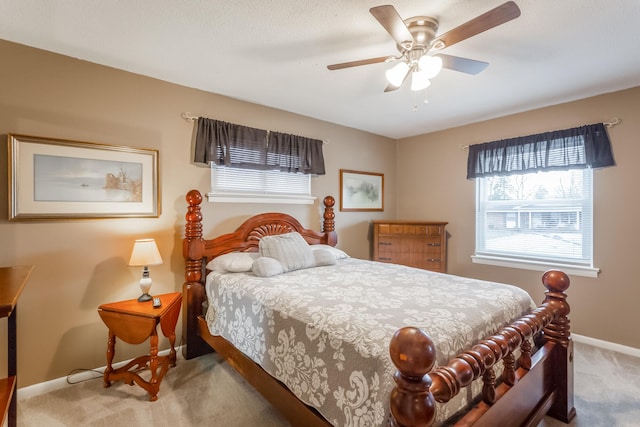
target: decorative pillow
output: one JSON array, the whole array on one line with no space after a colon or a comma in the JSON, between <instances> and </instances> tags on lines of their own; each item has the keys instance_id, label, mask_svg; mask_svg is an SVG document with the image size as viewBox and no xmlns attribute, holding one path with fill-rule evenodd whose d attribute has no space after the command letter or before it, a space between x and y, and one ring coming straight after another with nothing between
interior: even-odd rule
<instances>
[{"instance_id":1,"label":"decorative pillow","mask_svg":"<svg viewBox=\"0 0 640 427\"><path fill-rule=\"evenodd\" d=\"M282 264L277 260L273 258L267 257L257 257L253 262L252 270L255 275L261 277L270 277L275 275L282 274L284 271Z\"/></svg>"},{"instance_id":2,"label":"decorative pillow","mask_svg":"<svg viewBox=\"0 0 640 427\"><path fill-rule=\"evenodd\" d=\"M333 253L327 250L322 249L312 250L315 260L315 266L320 266L335 265L337 262L336 258Z\"/></svg>"},{"instance_id":3,"label":"decorative pillow","mask_svg":"<svg viewBox=\"0 0 640 427\"><path fill-rule=\"evenodd\" d=\"M252 270L254 260L259 256L258 253L252 252L233 252L224 254L217 257L210 261L205 267L209 270L228 272L247 272Z\"/></svg>"},{"instance_id":4,"label":"decorative pillow","mask_svg":"<svg viewBox=\"0 0 640 427\"><path fill-rule=\"evenodd\" d=\"M299 233L294 232L279 235L265 236L260 239L259 246L259 250L260 256L274 258L280 262L285 272L311 267L315 265L315 259L312 251L309 245Z\"/></svg>"},{"instance_id":5,"label":"decorative pillow","mask_svg":"<svg viewBox=\"0 0 640 427\"><path fill-rule=\"evenodd\" d=\"M337 260L339 259L348 258L349 256L348 254L341 250L332 246L324 244L315 244L317 245L312 245L310 246L313 252L314 251L325 250L333 254L334 256Z\"/></svg>"}]
</instances>

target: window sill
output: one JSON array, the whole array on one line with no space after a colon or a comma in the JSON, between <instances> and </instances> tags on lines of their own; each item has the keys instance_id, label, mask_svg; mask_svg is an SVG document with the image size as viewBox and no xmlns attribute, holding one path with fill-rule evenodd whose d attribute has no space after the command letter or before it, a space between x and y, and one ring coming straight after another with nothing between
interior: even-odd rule
<instances>
[{"instance_id":1,"label":"window sill","mask_svg":"<svg viewBox=\"0 0 640 427\"><path fill-rule=\"evenodd\" d=\"M558 264L553 264L541 262L517 260L507 258L495 257L483 255L472 255L471 258L473 263L530 270L539 271L546 271L552 269L557 269L562 271L571 276L580 276L597 278L600 271L599 268L575 266L576 265Z\"/></svg>"},{"instance_id":2,"label":"window sill","mask_svg":"<svg viewBox=\"0 0 640 427\"><path fill-rule=\"evenodd\" d=\"M313 204L316 198L311 196L289 195L274 195L262 194L240 193L208 193L207 198L208 202L228 203L266 203L289 204Z\"/></svg>"}]
</instances>

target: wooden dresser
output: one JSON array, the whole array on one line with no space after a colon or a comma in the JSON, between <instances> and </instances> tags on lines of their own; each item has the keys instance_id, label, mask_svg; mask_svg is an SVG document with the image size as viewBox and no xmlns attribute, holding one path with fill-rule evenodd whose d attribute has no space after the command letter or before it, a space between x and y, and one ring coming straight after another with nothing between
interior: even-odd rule
<instances>
[{"instance_id":1,"label":"wooden dresser","mask_svg":"<svg viewBox=\"0 0 640 427\"><path fill-rule=\"evenodd\" d=\"M446 272L446 238L445 227L448 222L398 221L390 221L381 220L373 222L373 260L404 265L440 272Z\"/></svg>"}]
</instances>

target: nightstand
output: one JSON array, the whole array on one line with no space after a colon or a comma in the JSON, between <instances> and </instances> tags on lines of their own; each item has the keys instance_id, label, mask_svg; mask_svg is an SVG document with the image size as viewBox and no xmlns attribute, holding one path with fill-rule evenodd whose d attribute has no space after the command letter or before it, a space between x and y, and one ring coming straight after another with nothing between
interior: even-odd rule
<instances>
[{"instance_id":1,"label":"nightstand","mask_svg":"<svg viewBox=\"0 0 640 427\"><path fill-rule=\"evenodd\" d=\"M111 382L120 380L132 386L134 382L147 391L150 395L150 401L156 401L160 384L169 367L176 365L175 336L175 329L180 311L182 298L182 294L177 292L158 296L162 303L160 307L154 309L152 301L140 302L135 299L101 305L98 309L98 313L109 330L107 352L107 367L104 373L104 387L111 387ZM115 353L115 347L116 337L130 344L139 344L150 339L150 351L148 355L138 357L118 369L113 369L112 364ZM163 334L169 339L171 345L170 354L163 356L158 356L158 342L157 327L159 323ZM149 381L144 380L136 371L147 367L151 370L151 377Z\"/></svg>"}]
</instances>

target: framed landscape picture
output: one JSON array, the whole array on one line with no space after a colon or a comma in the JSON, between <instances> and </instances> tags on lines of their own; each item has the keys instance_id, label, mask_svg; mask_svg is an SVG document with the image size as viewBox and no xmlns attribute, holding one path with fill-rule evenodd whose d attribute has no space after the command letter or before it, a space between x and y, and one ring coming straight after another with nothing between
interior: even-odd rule
<instances>
[{"instance_id":1,"label":"framed landscape picture","mask_svg":"<svg viewBox=\"0 0 640 427\"><path fill-rule=\"evenodd\" d=\"M158 172L158 151L85 142L9 134L9 220L141 217L159 217Z\"/></svg>"},{"instance_id":2,"label":"framed landscape picture","mask_svg":"<svg viewBox=\"0 0 640 427\"><path fill-rule=\"evenodd\" d=\"M375 173L340 169L340 211L384 211L384 175L380 173Z\"/></svg>"}]
</instances>

